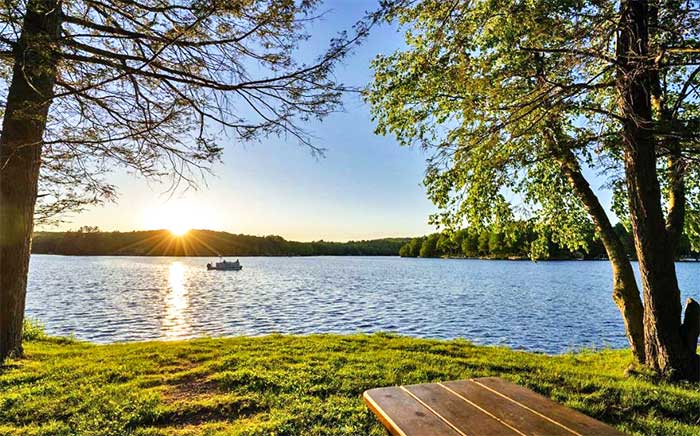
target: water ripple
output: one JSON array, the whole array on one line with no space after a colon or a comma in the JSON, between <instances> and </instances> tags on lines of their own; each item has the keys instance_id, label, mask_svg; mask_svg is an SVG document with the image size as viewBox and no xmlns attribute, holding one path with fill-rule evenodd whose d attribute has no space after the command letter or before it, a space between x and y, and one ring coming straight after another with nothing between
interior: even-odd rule
<instances>
[{"instance_id":1,"label":"water ripple","mask_svg":"<svg viewBox=\"0 0 700 436\"><path fill-rule=\"evenodd\" d=\"M73 257L34 255L31 260L27 302L27 314L44 322L50 334L69 335L97 342L190 338L199 336L254 335L273 333L346 333L386 331L421 337L446 338L464 337L477 343L503 345L526 350L556 353L582 347L626 346L622 321L611 297L610 268L608 262L545 262L415 259L365 257L241 258L244 270L236 272L205 271L204 266L209 259L152 257ZM678 263L679 280L685 296L697 296L700 291L700 263Z\"/></svg>"}]
</instances>

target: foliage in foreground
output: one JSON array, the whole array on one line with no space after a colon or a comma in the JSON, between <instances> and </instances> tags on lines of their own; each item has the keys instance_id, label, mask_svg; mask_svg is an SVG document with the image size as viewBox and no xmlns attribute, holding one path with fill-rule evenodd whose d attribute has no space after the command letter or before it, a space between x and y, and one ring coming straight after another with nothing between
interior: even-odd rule
<instances>
[{"instance_id":1,"label":"foliage in foreground","mask_svg":"<svg viewBox=\"0 0 700 436\"><path fill-rule=\"evenodd\" d=\"M404 45L388 55L378 55L373 62L374 79L365 92L379 134L394 136L401 145L422 147L428 154L425 182L427 195L439 209L431 221L451 229L507 224L518 218L531 218L540 243L534 245L536 255L548 237L573 251L586 248L585 236L593 231L600 236L613 267L613 290L635 357L666 377L700 381L700 358L696 353L696 339L687 326L696 324L697 303L687 305L685 320L674 266L682 232L687 232L692 249L700 250L700 144L697 133L700 111L698 90L700 23L698 1L684 2L623 0L617 1L466 1L418 0L381 3L404 35ZM609 215L605 194L612 196L612 212L632 229L643 283L643 302L630 264Z\"/></svg>"},{"instance_id":2,"label":"foliage in foreground","mask_svg":"<svg viewBox=\"0 0 700 436\"><path fill-rule=\"evenodd\" d=\"M24 341L34 341L39 340L48 339L46 334L44 325L40 321L24 317L23 323L22 336Z\"/></svg>"},{"instance_id":3,"label":"foliage in foreground","mask_svg":"<svg viewBox=\"0 0 700 436\"><path fill-rule=\"evenodd\" d=\"M416 339L378 334L346 336L331 335L247 337L168 342L97 345L54 338L27 342L25 359L11 361L0 370L0 434L19 435L186 435L209 434L248 435L384 435L384 431L360 400L363 390L379 386L496 375L528 387L632 434L697 435L700 431L700 385L665 385L643 378L625 378L622 373L632 358L628 351L585 352L554 356L513 351L505 348L476 346L462 340L446 341Z\"/></svg>"}]
</instances>

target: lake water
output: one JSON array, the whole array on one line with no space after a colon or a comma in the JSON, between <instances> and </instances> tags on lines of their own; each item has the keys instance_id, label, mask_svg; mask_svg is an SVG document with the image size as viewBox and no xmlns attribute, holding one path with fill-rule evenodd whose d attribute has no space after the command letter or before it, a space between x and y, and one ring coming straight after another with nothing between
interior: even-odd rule
<instances>
[{"instance_id":1,"label":"lake water","mask_svg":"<svg viewBox=\"0 0 700 436\"><path fill-rule=\"evenodd\" d=\"M610 265L604 261L553 261L549 262L422 259L406 259L395 257L307 257L241 258L243 271L206 271L205 264L212 259L152 257L78 257L35 255L31 259L27 301L27 316L42 321L51 335L69 335L96 342L105 342L187 338L201 336L258 335L273 333L344 333L384 331L419 337L440 338L465 338L480 344L506 345L513 348L554 353L585 347L626 347L621 317L611 298ZM678 276L684 296L700 295L700 263L677 263Z\"/></svg>"}]
</instances>

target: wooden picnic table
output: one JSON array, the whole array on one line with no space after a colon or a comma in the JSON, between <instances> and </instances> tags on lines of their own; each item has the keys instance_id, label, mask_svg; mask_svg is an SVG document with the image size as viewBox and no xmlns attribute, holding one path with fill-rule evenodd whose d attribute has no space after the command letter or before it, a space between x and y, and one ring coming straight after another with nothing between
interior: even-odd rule
<instances>
[{"instance_id":1,"label":"wooden picnic table","mask_svg":"<svg viewBox=\"0 0 700 436\"><path fill-rule=\"evenodd\" d=\"M371 389L364 392L363 397L366 403L393 436L438 436L523 435L569 436L573 435L620 436L624 434L610 426L564 406L522 387L495 377Z\"/></svg>"}]
</instances>

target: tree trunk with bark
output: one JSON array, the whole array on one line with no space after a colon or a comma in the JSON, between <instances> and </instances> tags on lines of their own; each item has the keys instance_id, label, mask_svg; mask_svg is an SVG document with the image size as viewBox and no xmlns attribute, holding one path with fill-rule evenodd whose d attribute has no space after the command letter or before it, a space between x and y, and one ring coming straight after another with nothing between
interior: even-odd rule
<instances>
[{"instance_id":1,"label":"tree trunk with bark","mask_svg":"<svg viewBox=\"0 0 700 436\"><path fill-rule=\"evenodd\" d=\"M622 133L625 169L631 222L644 293L644 318L646 363L661 374L671 379L697 380L700 376L697 357L682 338L680 293L675 270L675 252L672 237L667 231L661 200L660 184L657 175L656 145L650 95L653 88L653 71L648 49L648 28L649 16L648 1L623 1L621 5L621 18L617 44L618 77L617 82L620 110L623 120Z\"/></svg>"},{"instance_id":2,"label":"tree trunk with bark","mask_svg":"<svg viewBox=\"0 0 700 436\"><path fill-rule=\"evenodd\" d=\"M582 173L577 159L559 123L555 118L547 120L545 133L549 151L553 156L574 192L581 201L592 219L597 231L600 236L612 267L613 283L613 299L618 307L623 319L626 335L635 359L638 363L645 363L644 327L643 322L644 311L635 275L623 244L613 227L604 209ZM543 57L537 53L535 59L538 81L545 87Z\"/></svg>"},{"instance_id":3,"label":"tree trunk with bark","mask_svg":"<svg viewBox=\"0 0 700 436\"><path fill-rule=\"evenodd\" d=\"M33 218L41 158L42 142L57 71L57 62L55 53L61 21L60 0L30 0L27 5L21 36L14 49L14 63L12 80L9 88L0 139L0 202L2 209L0 216L0 362L9 356L22 355L22 327L24 315L27 276L33 227Z\"/></svg>"},{"instance_id":4,"label":"tree trunk with bark","mask_svg":"<svg viewBox=\"0 0 700 436\"><path fill-rule=\"evenodd\" d=\"M634 272L623 245L619 237L616 233L604 209L587 181L581 172L578 162L572 151L568 149L559 150L557 159L564 174L591 217L602 241L612 267L613 281L613 299L618 307L623 318L627 338L635 358L640 363L645 363L644 327L643 322L644 311Z\"/></svg>"}]
</instances>

